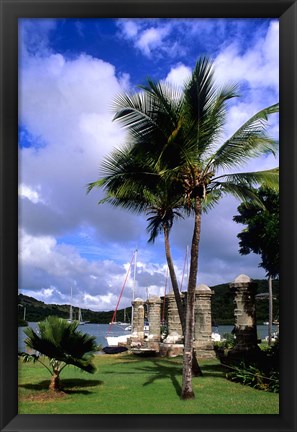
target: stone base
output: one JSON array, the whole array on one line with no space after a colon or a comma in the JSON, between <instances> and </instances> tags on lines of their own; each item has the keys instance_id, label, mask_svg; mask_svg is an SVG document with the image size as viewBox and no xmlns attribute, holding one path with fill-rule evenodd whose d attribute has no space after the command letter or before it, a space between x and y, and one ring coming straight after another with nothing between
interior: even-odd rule
<instances>
[{"instance_id":1,"label":"stone base","mask_svg":"<svg viewBox=\"0 0 297 432\"><path fill-rule=\"evenodd\" d=\"M144 346L144 340L136 337L131 337L127 339L127 343L126 344L128 348L139 348L143 346Z\"/></svg>"},{"instance_id":2,"label":"stone base","mask_svg":"<svg viewBox=\"0 0 297 432\"><path fill-rule=\"evenodd\" d=\"M195 349L195 352L198 359L211 359L216 358L216 354L214 350L215 349Z\"/></svg>"},{"instance_id":3,"label":"stone base","mask_svg":"<svg viewBox=\"0 0 297 432\"><path fill-rule=\"evenodd\" d=\"M175 344L161 343L160 346L160 356L165 357L173 357L182 356L183 354L184 345L182 344Z\"/></svg>"},{"instance_id":4,"label":"stone base","mask_svg":"<svg viewBox=\"0 0 297 432\"><path fill-rule=\"evenodd\" d=\"M182 344L183 342L183 336L178 333L174 331L170 333L163 342L165 344Z\"/></svg>"},{"instance_id":5,"label":"stone base","mask_svg":"<svg viewBox=\"0 0 297 432\"><path fill-rule=\"evenodd\" d=\"M251 364L255 363L259 361L259 359L265 359L265 355L263 351L258 347L251 349L239 350L241 349L234 349L229 350L223 354L222 353L218 353L218 357L223 360L224 363L229 364L239 364L244 361L247 364L251 363Z\"/></svg>"},{"instance_id":6,"label":"stone base","mask_svg":"<svg viewBox=\"0 0 297 432\"><path fill-rule=\"evenodd\" d=\"M154 352L159 353L160 349L160 342L156 341L152 341L148 340L146 343L146 348L152 351L156 351Z\"/></svg>"}]
</instances>

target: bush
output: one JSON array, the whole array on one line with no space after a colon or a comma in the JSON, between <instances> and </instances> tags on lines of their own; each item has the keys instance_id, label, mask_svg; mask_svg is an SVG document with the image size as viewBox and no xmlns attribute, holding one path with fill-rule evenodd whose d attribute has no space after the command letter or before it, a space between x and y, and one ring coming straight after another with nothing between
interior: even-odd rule
<instances>
[{"instance_id":1,"label":"bush","mask_svg":"<svg viewBox=\"0 0 297 432\"><path fill-rule=\"evenodd\" d=\"M279 371L270 371L269 376L265 376L266 371L261 370L256 366L251 365L247 365L243 362L238 366L233 366L233 371L226 374L227 379L247 385L252 387L256 389L278 393L279 391Z\"/></svg>"},{"instance_id":2,"label":"bush","mask_svg":"<svg viewBox=\"0 0 297 432\"><path fill-rule=\"evenodd\" d=\"M279 392L279 343L278 339L272 347L260 352L258 356L248 362L247 360L243 361L238 365L235 363L227 365L232 370L226 374L226 378L252 387L256 389L277 393Z\"/></svg>"},{"instance_id":3,"label":"bush","mask_svg":"<svg viewBox=\"0 0 297 432\"><path fill-rule=\"evenodd\" d=\"M226 350L231 349L235 346L235 342L236 340L234 335L230 333L225 333L224 335L223 333L222 340L219 342L215 342L215 347L216 347L221 350Z\"/></svg>"}]
</instances>

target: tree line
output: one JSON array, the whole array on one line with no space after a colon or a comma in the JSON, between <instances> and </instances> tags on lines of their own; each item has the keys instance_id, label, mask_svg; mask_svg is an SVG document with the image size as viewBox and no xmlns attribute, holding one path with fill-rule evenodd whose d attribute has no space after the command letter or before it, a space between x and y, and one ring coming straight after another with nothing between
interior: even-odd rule
<instances>
[{"instance_id":1,"label":"tree line","mask_svg":"<svg viewBox=\"0 0 297 432\"><path fill-rule=\"evenodd\" d=\"M234 309L233 298L230 291L229 284L225 283L210 287L215 293L212 297L212 315L213 325L234 325ZM47 304L32 297L30 297L19 293L18 302L26 307L26 321L31 322L37 322L42 321L48 317L53 315L65 319L69 318L69 305ZM87 309L81 309L84 320L97 324L107 324L111 321L114 311L106 311L98 312ZM261 324L268 319L268 300L260 300L256 302L257 323ZM274 307L274 319L278 318L279 308L279 280L273 280ZM255 280L257 283L257 294L267 292L267 280ZM124 309L117 310L117 321L124 321ZM20 324L23 317L23 308L19 308L18 318ZM78 308L73 306L74 318L78 318ZM131 307L126 308L126 314L131 318Z\"/></svg>"}]
</instances>

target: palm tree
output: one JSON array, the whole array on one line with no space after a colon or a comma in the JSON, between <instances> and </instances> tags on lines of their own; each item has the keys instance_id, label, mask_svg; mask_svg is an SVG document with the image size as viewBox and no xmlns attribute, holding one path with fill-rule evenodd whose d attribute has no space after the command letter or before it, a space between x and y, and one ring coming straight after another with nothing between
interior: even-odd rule
<instances>
[{"instance_id":1,"label":"palm tree","mask_svg":"<svg viewBox=\"0 0 297 432\"><path fill-rule=\"evenodd\" d=\"M30 354L23 352L18 354L25 362L33 360L33 362L39 361L50 373L52 377L50 382L49 389L56 391L60 390L60 375L64 368L69 365L73 365L80 369L89 373L94 373L96 369L92 362L95 352L99 349L96 343L96 337L84 334L76 330L80 322L76 321L69 323L64 319L54 316L50 316L38 324L39 329L36 333L31 327L26 328L24 331L27 336L25 343L28 347L36 351L36 354ZM43 356L49 357L49 367L39 358Z\"/></svg>"},{"instance_id":2,"label":"palm tree","mask_svg":"<svg viewBox=\"0 0 297 432\"><path fill-rule=\"evenodd\" d=\"M215 86L212 63L206 58L200 58L197 63L190 79L181 92L165 83L155 83L149 79L146 86L141 86L141 91L133 95L125 94L119 96L115 101L115 120L119 121L128 132L128 143L126 147L113 153L112 158L107 158L102 166L102 178L96 185L103 187L109 197L120 197L122 201L129 202L130 197L136 194L143 197L153 189L161 191L163 181L175 187L175 202L188 208L194 215L194 227L192 239L185 325L183 368L182 398L186 399L195 397L192 387L192 374L195 292L197 280L202 207L214 205L224 194L231 194L242 200L251 199L259 201L252 188L257 184L278 185L278 169L256 172L225 173L226 170L232 170L251 158L275 151L277 143L266 134L268 115L278 112L278 104L262 109L245 123L226 141L222 143L222 133L226 120L227 102L238 95L236 86L226 86L220 89Z\"/></svg>"},{"instance_id":3,"label":"palm tree","mask_svg":"<svg viewBox=\"0 0 297 432\"><path fill-rule=\"evenodd\" d=\"M177 307L182 328L183 335L185 335L185 311L182 302L172 256L169 238L171 229L175 220L189 213L190 209L184 205L184 200L180 198L182 192L180 182L168 181L160 176L157 172L153 172L149 166L145 167L143 161L136 158L126 148L126 152L116 150L112 155L106 158L104 165L109 172L112 170L113 174L109 180L108 185L105 184L105 179L93 182L88 185L88 193L94 188L106 187L107 191L107 196L98 203L108 203L116 207L120 206L134 212L140 213L143 212L148 216L147 220L149 223L147 227L147 231L150 236L148 242L153 243L159 234L162 232L164 236L165 254ZM121 187L122 180L118 181L118 174L127 181L135 182L135 185L130 185L128 197ZM203 375L195 354L192 365L192 373L196 376ZM141 181L141 174L134 179L134 172L140 173L145 172L144 181L141 189L139 188ZM151 181L147 181L148 172L151 177Z\"/></svg>"}]
</instances>

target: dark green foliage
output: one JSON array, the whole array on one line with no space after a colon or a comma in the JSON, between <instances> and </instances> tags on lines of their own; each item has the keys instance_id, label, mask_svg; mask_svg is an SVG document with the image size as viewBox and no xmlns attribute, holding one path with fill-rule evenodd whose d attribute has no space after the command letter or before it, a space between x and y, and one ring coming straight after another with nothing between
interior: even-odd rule
<instances>
[{"instance_id":1,"label":"dark green foliage","mask_svg":"<svg viewBox=\"0 0 297 432\"><path fill-rule=\"evenodd\" d=\"M235 345L235 338L233 334L229 333L225 333L224 335L223 333L222 339L224 339L219 342L215 342L215 344L216 348L223 349L230 349L234 347Z\"/></svg>"},{"instance_id":2,"label":"dark green foliage","mask_svg":"<svg viewBox=\"0 0 297 432\"><path fill-rule=\"evenodd\" d=\"M279 393L279 371L272 370L267 375L267 371L259 369L257 366L249 365L244 364L246 363L241 363L241 365L237 367L235 366L233 371L226 374L227 379L247 385L252 387L256 389L273 392L275 393Z\"/></svg>"},{"instance_id":3,"label":"dark green foliage","mask_svg":"<svg viewBox=\"0 0 297 432\"><path fill-rule=\"evenodd\" d=\"M210 288L216 293L212 297L212 316L213 322L217 325L234 325L234 307L233 298L228 284L221 284ZM268 309L268 300L260 300L256 302L256 310L257 322L261 324L268 319L269 314ZM273 280L274 306L274 318L278 317L279 311L279 280ZM257 294L267 292L267 280L254 280L257 284Z\"/></svg>"},{"instance_id":4,"label":"dark green foliage","mask_svg":"<svg viewBox=\"0 0 297 432\"><path fill-rule=\"evenodd\" d=\"M37 333L30 327L23 330L27 337L24 341L28 347L51 359L73 365L89 373L94 373L95 369L91 361L97 349L96 338L87 334L81 332L77 330L78 325L77 321L70 323L63 319L55 316L51 316L39 323L39 329Z\"/></svg>"},{"instance_id":5,"label":"dark green foliage","mask_svg":"<svg viewBox=\"0 0 297 432\"><path fill-rule=\"evenodd\" d=\"M262 208L254 202L246 202L241 204L238 208L239 215L234 216L232 220L248 226L237 236L240 240L239 244L240 248L239 251L243 256L252 252L261 255L261 261L259 265L265 269L268 275L276 278L279 274L280 259L279 250L279 192L266 187L261 187L255 192L258 197L263 203L266 208Z\"/></svg>"},{"instance_id":6,"label":"dark green foliage","mask_svg":"<svg viewBox=\"0 0 297 432\"><path fill-rule=\"evenodd\" d=\"M279 392L279 340L277 339L273 346L263 351L260 351L253 356L246 356L245 360L237 364L236 360L232 361L232 357L227 361L228 363L227 367L231 370L226 374L226 378L252 387L256 389L277 393ZM224 363L224 359L220 360Z\"/></svg>"},{"instance_id":7,"label":"dark green foliage","mask_svg":"<svg viewBox=\"0 0 297 432\"><path fill-rule=\"evenodd\" d=\"M79 324L77 320L71 323L61 318L55 316L51 316L39 323L39 329L36 333L31 327L27 327L23 332L28 336L25 340L26 346L36 353L19 352L19 357L25 362L33 361L33 363L38 362L42 364L52 375L52 379L50 385L50 389L55 391L60 390L60 381L59 377L64 368L70 364L88 373L94 373L96 369L92 361L98 348L95 337L81 332L77 330ZM44 357L48 358L48 366L44 361Z\"/></svg>"},{"instance_id":8,"label":"dark green foliage","mask_svg":"<svg viewBox=\"0 0 297 432\"><path fill-rule=\"evenodd\" d=\"M56 316L67 319L69 318L69 305L46 304L43 302L22 294L19 294L18 299L19 303L26 307L26 320L29 322L38 322L43 320L49 316ZM111 321L114 311L101 312L97 312L87 309L80 309L84 320L90 323L107 324ZM117 311L117 321L124 321L124 309ZM78 308L74 307L73 308L74 319L78 317ZM127 308L126 313L131 318L131 308ZM21 309L18 314L23 314Z\"/></svg>"},{"instance_id":9,"label":"dark green foliage","mask_svg":"<svg viewBox=\"0 0 297 432\"><path fill-rule=\"evenodd\" d=\"M212 315L213 323L219 325L234 325L234 307L233 300L228 283L210 287L215 293L212 297ZM69 317L69 305L62 305L46 304L31 297L19 294L19 303L24 304L27 309L26 317L29 322L40 322L48 316L53 315L60 316L66 319ZM113 311L105 312L97 312L85 309L82 309L83 319L92 323L103 324L107 324L112 320ZM260 324L267 320L268 316L268 300L260 300L256 302L256 308L257 320ZM274 308L275 313L274 318L278 317L279 305L279 280L273 280ZM257 283L257 293L267 292L267 280L255 280ZM117 311L117 321L124 321L124 309ZM126 315L131 318L131 308L126 308ZM78 312L78 308L74 308L74 315Z\"/></svg>"},{"instance_id":10,"label":"dark green foliage","mask_svg":"<svg viewBox=\"0 0 297 432\"><path fill-rule=\"evenodd\" d=\"M24 327L28 326L28 322L25 320L21 318L18 318L18 327Z\"/></svg>"}]
</instances>

